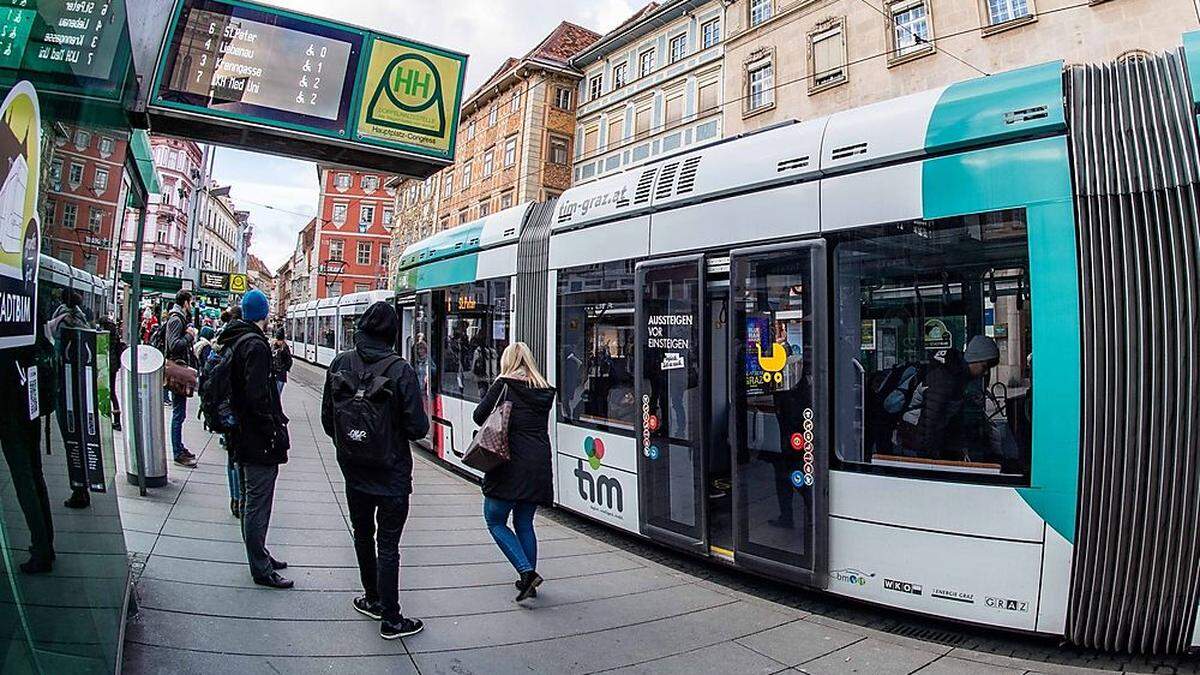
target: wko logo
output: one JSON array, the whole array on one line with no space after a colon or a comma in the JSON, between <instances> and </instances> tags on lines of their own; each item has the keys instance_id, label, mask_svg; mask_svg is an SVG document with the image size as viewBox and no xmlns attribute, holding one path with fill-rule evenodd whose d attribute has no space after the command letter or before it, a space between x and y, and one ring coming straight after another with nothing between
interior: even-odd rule
<instances>
[{"instance_id":1,"label":"wko logo","mask_svg":"<svg viewBox=\"0 0 1200 675\"><path fill-rule=\"evenodd\" d=\"M577 459L578 465L574 472L580 497L594 505L621 513L624 507L622 486L618 480L601 474L594 475L586 470L584 460ZM587 465L594 471L599 471L605 450L602 440L588 436L584 442L584 451L588 458Z\"/></svg>"}]
</instances>

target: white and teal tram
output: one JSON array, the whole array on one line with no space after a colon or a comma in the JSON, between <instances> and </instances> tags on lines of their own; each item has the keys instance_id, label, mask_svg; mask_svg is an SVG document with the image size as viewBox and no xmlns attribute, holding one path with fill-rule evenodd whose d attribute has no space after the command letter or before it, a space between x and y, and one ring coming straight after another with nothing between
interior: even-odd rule
<instances>
[{"instance_id":1,"label":"white and teal tram","mask_svg":"<svg viewBox=\"0 0 1200 675\"><path fill-rule=\"evenodd\" d=\"M1196 117L1200 94L1200 35L1192 34L1179 52L1129 63L1081 67L1048 63L733 138L664 158L576 187L548 204L524 204L435 235L403 252L397 289L405 353L419 373L434 423L426 447L455 466L475 430L470 413L497 371L499 354L514 339L529 343L559 390L552 426L557 504L591 519L753 572L860 600L976 624L1065 636L1076 644L1127 651L1180 651L1195 645L1200 591L1200 189ZM932 434L914 435L905 374L926 369L977 336L991 338L1000 356L970 395L977 411Z\"/></svg>"}]
</instances>

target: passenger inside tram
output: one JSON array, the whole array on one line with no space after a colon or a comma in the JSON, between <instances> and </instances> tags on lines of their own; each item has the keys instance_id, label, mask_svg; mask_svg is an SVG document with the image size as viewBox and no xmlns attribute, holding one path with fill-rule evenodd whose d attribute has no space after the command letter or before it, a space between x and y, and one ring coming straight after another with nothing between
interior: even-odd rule
<instances>
[{"instance_id":1,"label":"passenger inside tram","mask_svg":"<svg viewBox=\"0 0 1200 675\"><path fill-rule=\"evenodd\" d=\"M834 387L838 400L838 458L850 467L856 464L926 471L950 471L1018 478L1028 476L1031 435L1032 387L1031 351L1032 343L1027 237L1023 211L1010 211L929 222L903 223L875 229L838 242L835 251L838 315L837 378L854 385Z\"/></svg>"}]
</instances>

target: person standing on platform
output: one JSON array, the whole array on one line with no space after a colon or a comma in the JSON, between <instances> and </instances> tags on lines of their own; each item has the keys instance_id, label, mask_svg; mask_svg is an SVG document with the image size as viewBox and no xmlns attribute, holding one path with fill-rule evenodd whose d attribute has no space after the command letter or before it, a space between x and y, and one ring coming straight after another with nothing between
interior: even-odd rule
<instances>
[{"instance_id":1,"label":"person standing on platform","mask_svg":"<svg viewBox=\"0 0 1200 675\"><path fill-rule=\"evenodd\" d=\"M494 541L519 574L517 602L536 596L536 590L543 580L536 570L537 556L537 541L533 523L538 505L553 505L553 493L550 438L548 433L549 415L555 396L555 390L538 370L529 347L523 342L515 342L507 347L501 356L499 377L493 382L472 414L476 425L482 426L501 400L511 402L512 406L508 429L508 442L511 459L485 473L482 488L484 499L484 517ZM511 513L513 529L507 525Z\"/></svg>"},{"instance_id":2,"label":"person standing on platform","mask_svg":"<svg viewBox=\"0 0 1200 675\"><path fill-rule=\"evenodd\" d=\"M278 328L275 332L272 348L273 370L280 395L287 381L288 375L293 365L293 358L286 341L283 328Z\"/></svg>"},{"instance_id":3,"label":"person standing on platform","mask_svg":"<svg viewBox=\"0 0 1200 675\"><path fill-rule=\"evenodd\" d=\"M279 589L292 588L294 582L278 574L288 565L271 557L266 542L279 466L287 462L290 445L285 418L271 370L271 349L263 330L269 313L269 302L265 294L253 288L241 300L242 318L232 320L218 338L217 349L232 348L230 404L237 421L236 428L227 436L227 448L238 465L241 499L241 525L252 578L256 584Z\"/></svg>"},{"instance_id":4,"label":"person standing on platform","mask_svg":"<svg viewBox=\"0 0 1200 675\"><path fill-rule=\"evenodd\" d=\"M164 355L168 359L190 367L196 366L192 349L195 338L195 330L190 324L193 299L191 291L181 290L175 295L175 302L169 312L164 331ZM183 424L187 416L187 403L188 397L178 392L172 392L171 397L172 410L171 441L175 464L194 469L197 463L196 456L184 446L182 435Z\"/></svg>"},{"instance_id":5,"label":"person standing on platform","mask_svg":"<svg viewBox=\"0 0 1200 675\"><path fill-rule=\"evenodd\" d=\"M394 307L383 301L372 304L358 321L354 349L336 355L329 368L323 392L321 421L324 431L334 440L338 461L346 483L346 498L364 595L352 600L355 611L380 622L380 636L388 640L415 634L424 628L421 620L403 616L399 602L399 543L409 510L413 464L410 441L426 437L429 427L414 369L393 350L399 323Z\"/></svg>"},{"instance_id":6,"label":"person standing on platform","mask_svg":"<svg viewBox=\"0 0 1200 675\"><path fill-rule=\"evenodd\" d=\"M39 346L0 349L0 407L11 414L0 427L0 443L17 500L30 534L29 559L18 566L25 574L43 574L51 572L56 556L53 546L54 532L47 488L43 472L39 423L40 415L48 415L53 411L42 409L39 416L31 420L26 412L30 409L28 385L26 379L29 367L36 364ZM88 504L86 486L77 499L84 506ZM53 383L45 382L41 386L52 387Z\"/></svg>"}]
</instances>

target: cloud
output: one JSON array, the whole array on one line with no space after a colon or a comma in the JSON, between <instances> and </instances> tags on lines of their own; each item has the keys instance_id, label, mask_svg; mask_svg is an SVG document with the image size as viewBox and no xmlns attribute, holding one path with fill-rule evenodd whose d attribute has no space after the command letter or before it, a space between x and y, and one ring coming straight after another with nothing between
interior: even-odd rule
<instances>
[{"instance_id":1,"label":"cloud","mask_svg":"<svg viewBox=\"0 0 1200 675\"><path fill-rule=\"evenodd\" d=\"M537 0L430 0L333 2L329 0L267 0L274 5L452 49L469 54L465 96L485 81L506 57L524 55L564 19L601 33L606 33L646 3L640 0L569 0L553 3ZM219 183L233 185L232 197L238 208L250 211L255 230L250 250L275 271L294 249L296 235L315 213L320 190L314 163L221 148L218 153L214 172Z\"/></svg>"}]
</instances>

